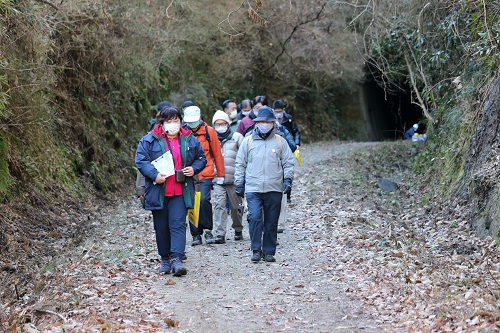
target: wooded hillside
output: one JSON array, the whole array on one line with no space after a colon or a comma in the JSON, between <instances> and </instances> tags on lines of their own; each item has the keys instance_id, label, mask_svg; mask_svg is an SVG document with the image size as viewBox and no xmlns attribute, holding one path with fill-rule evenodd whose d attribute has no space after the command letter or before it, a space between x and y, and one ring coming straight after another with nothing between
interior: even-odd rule
<instances>
[{"instance_id":1,"label":"wooded hillside","mask_svg":"<svg viewBox=\"0 0 500 333\"><path fill-rule=\"evenodd\" d=\"M30 279L42 268L32 263L34 254L42 262L61 249L81 240L88 221L111 204L107 199L132 192L135 173L133 158L138 139L143 135L159 101L168 100L178 106L185 100L195 100L208 120L226 98L242 99L264 94L271 100L283 99L300 126L305 141L340 139L367 140L366 122L360 109L359 90L366 80L376 80L385 100L397 101L404 94L418 110L420 122L427 130L428 138L415 166L427 194L421 201L443 208L451 205L467 207L471 228L498 241L500 224L499 155L500 150L499 81L500 6L497 1L453 0L428 3L420 0L374 2L370 1L291 1L261 0L239 3L231 1L68 1L0 0L0 252L11 265L1 268L8 271L16 266L25 280ZM400 136L405 127L400 126L394 130Z\"/></svg>"}]
</instances>

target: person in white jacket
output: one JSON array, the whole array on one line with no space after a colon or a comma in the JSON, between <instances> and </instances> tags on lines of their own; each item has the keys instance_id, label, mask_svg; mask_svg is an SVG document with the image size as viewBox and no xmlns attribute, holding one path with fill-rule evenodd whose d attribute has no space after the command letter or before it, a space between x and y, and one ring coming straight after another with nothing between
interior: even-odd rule
<instances>
[{"instance_id":1,"label":"person in white jacket","mask_svg":"<svg viewBox=\"0 0 500 333\"><path fill-rule=\"evenodd\" d=\"M237 152L244 138L241 134L232 130L230 126L231 122L229 116L223 111L219 110L213 115L212 123L219 139L224 162L225 176L222 182L214 183L214 188L212 192L212 198L214 205L214 222L215 244L223 244L226 240L227 223L228 215L226 205L227 199L229 202L229 208L232 221L232 227L235 232L234 240L243 240L242 229L243 231L242 218L243 211L242 200L235 192L234 179Z\"/></svg>"},{"instance_id":2,"label":"person in white jacket","mask_svg":"<svg viewBox=\"0 0 500 333\"><path fill-rule=\"evenodd\" d=\"M274 127L276 120L273 110L266 105L259 109L258 117L254 119L256 126L252 133L244 139L237 154L235 179L236 193L242 197L246 195L248 209L249 231L251 240L252 262L258 262L263 259L268 262L274 262L277 242L277 236L278 222L283 194L291 191L294 169L295 158L285 139L275 134Z\"/></svg>"}]
</instances>

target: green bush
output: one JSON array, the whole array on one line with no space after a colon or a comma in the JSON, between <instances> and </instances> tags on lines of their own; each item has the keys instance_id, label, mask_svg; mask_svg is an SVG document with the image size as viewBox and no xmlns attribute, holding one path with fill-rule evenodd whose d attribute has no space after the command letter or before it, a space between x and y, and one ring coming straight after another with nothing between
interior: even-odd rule
<instances>
[{"instance_id":1,"label":"green bush","mask_svg":"<svg viewBox=\"0 0 500 333\"><path fill-rule=\"evenodd\" d=\"M8 166L8 146L2 133L0 133L0 202L6 199L8 195L8 189L10 182L10 176Z\"/></svg>"}]
</instances>

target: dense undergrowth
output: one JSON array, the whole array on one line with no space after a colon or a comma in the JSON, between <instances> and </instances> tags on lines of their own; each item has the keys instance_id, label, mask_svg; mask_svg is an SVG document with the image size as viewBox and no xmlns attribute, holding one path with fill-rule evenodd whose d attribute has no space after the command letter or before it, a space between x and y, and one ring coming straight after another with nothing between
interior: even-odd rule
<instances>
[{"instance_id":1,"label":"dense undergrowth","mask_svg":"<svg viewBox=\"0 0 500 333\"><path fill-rule=\"evenodd\" d=\"M415 170L421 173L421 185L428 194L421 200L474 206L469 221L483 233L498 237L499 211L499 119L493 78L499 73L500 7L495 1L455 0L430 4L419 0L408 2L381 1L375 9L369 1L355 5L336 5L314 0L298 4L291 11L288 2L257 1L253 7L235 7L231 1L175 3L171 6L155 2L101 1L18 1L0 0L0 251L3 259L0 269L13 273L2 296L17 301L29 287L56 252L80 241L89 222L114 203L110 199L132 190L135 170L132 161L137 140L142 136L158 102L167 99L178 106L187 99L197 101L208 119L226 98L242 99L265 93L270 99L284 98L288 109L300 123L304 141L363 138L361 119L345 110L356 109L356 86L361 79L364 60L378 70L388 93L396 93L400 87L411 86L413 101L423 109L429 138L417 159Z\"/></svg>"}]
</instances>

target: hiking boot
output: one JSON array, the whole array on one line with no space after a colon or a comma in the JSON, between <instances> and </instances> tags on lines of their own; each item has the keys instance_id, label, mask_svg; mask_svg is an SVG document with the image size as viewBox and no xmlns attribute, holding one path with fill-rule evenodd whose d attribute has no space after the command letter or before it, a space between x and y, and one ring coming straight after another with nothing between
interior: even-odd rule
<instances>
[{"instance_id":1,"label":"hiking boot","mask_svg":"<svg viewBox=\"0 0 500 333\"><path fill-rule=\"evenodd\" d=\"M185 267L184 268L180 258L172 258L170 263L173 275L174 276L178 277L179 276L186 275L187 273L187 271Z\"/></svg>"},{"instance_id":2,"label":"hiking boot","mask_svg":"<svg viewBox=\"0 0 500 333\"><path fill-rule=\"evenodd\" d=\"M239 232L235 232L234 240L243 240L243 236L241 231Z\"/></svg>"},{"instance_id":3,"label":"hiking boot","mask_svg":"<svg viewBox=\"0 0 500 333\"><path fill-rule=\"evenodd\" d=\"M163 273L168 274L171 272L171 268L170 259L168 258L162 258L161 261L159 269L159 273Z\"/></svg>"},{"instance_id":4,"label":"hiking boot","mask_svg":"<svg viewBox=\"0 0 500 333\"><path fill-rule=\"evenodd\" d=\"M260 250L254 250L252 255L251 260L253 262L259 262L262 258L262 254Z\"/></svg>"},{"instance_id":5,"label":"hiking boot","mask_svg":"<svg viewBox=\"0 0 500 333\"><path fill-rule=\"evenodd\" d=\"M195 235L197 236L193 236L193 240L191 244L193 246L201 245L202 243L202 237L199 235Z\"/></svg>"},{"instance_id":6,"label":"hiking boot","mask_svg":"<svg viewBox=\"0 0 500 333\"><path fill-rule=\"evenodd\" d=\"M284 229L282 228L278 228L277 231L277 233L283 233L284 231Z\"/></svg>"},{"instance_id":7,"label":"hiking boot","mask_svg":"<svg viewBox=\"0 0 500 333\"><path fill-rule=\"evenodd\" d=\"M225 237L226 236L218 235L217 235L215 239L215 244L224 244L226 242Z\"/></svg>"},{"instance_id":8,"label":"hiking boot","mask_svg":"<svg viewBox=\"0 0 500 333\"><path fill-rule=\"evenodd\" d=\"M215 243L215 239L211 231L206 231L205 234L205 243L208 244L213 244Z\"/></svg>"},{"instance_id":9,"label":"hiking boot","mask_svg":"<svg viewBox=\"0 0 500 333\"><path fill-rule=\"evenodd\" d=\"M270 262L275 262L276 260L274 256L274 255L269 254L265 254L263 259L265 260L263 261Z\"/></svg>"}]
</instances>

